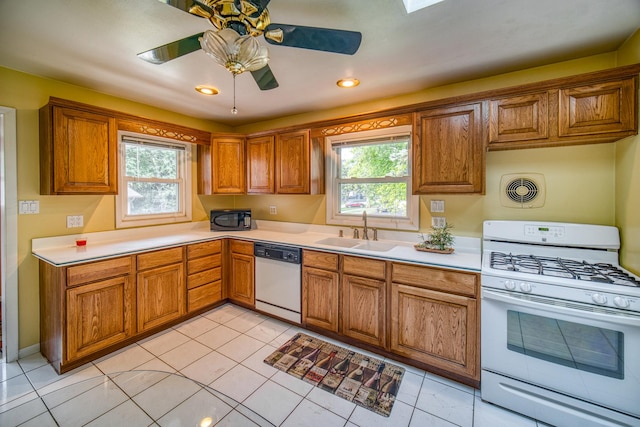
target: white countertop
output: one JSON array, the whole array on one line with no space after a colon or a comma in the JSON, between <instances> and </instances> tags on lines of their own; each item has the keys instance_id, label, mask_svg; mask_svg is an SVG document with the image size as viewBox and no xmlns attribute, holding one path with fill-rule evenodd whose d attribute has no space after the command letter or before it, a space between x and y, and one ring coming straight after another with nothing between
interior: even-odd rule
<instances>
[{"instance_id":1,"label":"white countertop","mask_svg":"<svg viewBox=\"0 0 640 427\"><path fill-rule=\"evenodd\" d=\"M390 260L479 272L481 268L480 238L456 237L454 244L455 252L451 254L440 254L415 251L413 245L419 241L418 232L399 232L380 230L378 234L380 242L391 243L396 246L387 251L375 251L320 244L315 242L328 237L337 237L339 229L344 229L345 240L351 240L350 231L347 227L323 226L307 224L287 223L257 220L253 222L251 231L232 231L216 232L210 231L208 221L161 226L40 238L32 240L32 252L34 256L48 263L59 267L181 245L229 237L247 240L283 244L304 248ZM77 247L75 241L79 238L87 238L87 246Z\"/></svg>"}]
</instances>

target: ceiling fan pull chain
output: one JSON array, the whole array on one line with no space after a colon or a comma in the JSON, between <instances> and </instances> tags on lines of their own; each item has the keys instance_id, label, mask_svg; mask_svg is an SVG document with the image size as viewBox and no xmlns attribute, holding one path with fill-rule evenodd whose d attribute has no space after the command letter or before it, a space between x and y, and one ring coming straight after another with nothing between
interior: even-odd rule
<instances>
[{"instance_id":1,"label":"ceiling fan pull chain","mask_svg":"<svg viewBox=\"0 0 640 427\"><path fill-rule=\"evenodd\" d=\"M236 107L236 75L237 74L233 73L233 108L231 109L231 113L235 115L239 112L238 111Z\"/></svg>"}]
</instances>

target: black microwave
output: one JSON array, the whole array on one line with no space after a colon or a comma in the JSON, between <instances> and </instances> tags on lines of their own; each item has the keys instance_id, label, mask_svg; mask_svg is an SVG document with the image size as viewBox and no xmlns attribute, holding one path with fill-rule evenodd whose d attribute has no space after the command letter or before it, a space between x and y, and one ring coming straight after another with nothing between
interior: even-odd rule
<instances>
[{"instance_id":1,"label":"black microwave","mask_svg":"<svg viewBox=\"0 0 640 427\"><path fill-rule=\"evenodd\" d=\"M210 230L215 231L230 231L251 230L251 209L218 209L210 211Z\"/></svg>"}]
</instances>

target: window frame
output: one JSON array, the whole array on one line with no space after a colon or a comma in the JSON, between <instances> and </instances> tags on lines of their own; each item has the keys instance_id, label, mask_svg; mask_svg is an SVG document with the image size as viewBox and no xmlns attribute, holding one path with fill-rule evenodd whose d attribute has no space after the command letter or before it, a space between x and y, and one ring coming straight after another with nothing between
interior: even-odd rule
<instances>
[{"instance_id":1,"label":"window frame","mask_svg":"<svg viewBox=\"0 0 640 427\"><path fill-rule=\"evenodd\" d=\"M118 193L115 198L116 228L126 228L142 226L171 224L179 222L190 222L192 218L192 165L193 151L192 144L178 141L172 139L124 131L118 131ZM180 153L177 160L177 176L175 180L170 180L179 184L179 212L138 215L128 215L128 183L138 181L137 178L126 177L126 153L125 146L127 142L152 144L158 146L174 147ZM156 180L144 178L145 182L169 182L166 180Z\"/></svg>"},{"instance_id":2,"label":"window frame","mask_svg":"<svg viewBox=\"0 0 640 427\"><path fill-rule=\"evenodd\" d=\"M368 226L391 229L406 230L419 230L419 196L413 195L412 190L412 160L413 130L411 125L357 132L325 137L326 165L326 223L334 225L355 226L363 226L362 215L346 214L339 212L341 205L339 185L342 180L339 176L338 154L334 147L340 145L370 141L374 145L376 140L397 137L408 136L408 172L406 177L407 193L407 217L387 216L380 216L368 214L367 219ZM398 182L398 177L391 178L357 178L359 182L365 183L374 180L378 182Z\"/></svg>"}]
</instances>

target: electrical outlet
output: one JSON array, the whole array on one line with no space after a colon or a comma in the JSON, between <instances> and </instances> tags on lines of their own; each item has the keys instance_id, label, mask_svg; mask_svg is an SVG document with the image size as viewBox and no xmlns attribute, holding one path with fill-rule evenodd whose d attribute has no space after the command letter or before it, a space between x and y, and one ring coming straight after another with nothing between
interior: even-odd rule
<instances>
[{"instance_id":1,"label":"electrical outlet","mask_svg":"<svg viewBox=\"0 0 640 427\"><path fill-rule=\"evenodd\" d=\"M433 217L432 218L432 227L435 228L442 228L446 226L446 218L444 217L439 217L435 216Z\"/></svg>"},{"instance_id":2,"label":"electrical outlet","mask_svg":"<svg viewBox=\"0 0 640 427\"><path fill-rule=\"evenodd\" d=\"M269 208L269 213L272 215L276 215L277 213L277 207L274 205L270 205Z\"/></svg>"},{"instance_id":3,"label":"electrical outlet","mask_svg":"<svg viewBox=\"0 0 640 427\"><path fill-rule=\"evenodd\" d=\"M435 213L441 213L445 211L445 204L444 200L431 200L430 203L430 212Z\"/></svg>"},{"instance_id":4,"label":"electrical outlet","mask_svg":"<svg viewBox=\"0 0 640 427\"><path fill-rule=\"evenodd\" d=\"M67 228L74 228L83 227L83 217L82 215L78 215L76 216L67 216Z\"/></svg>"}]
</instances>

